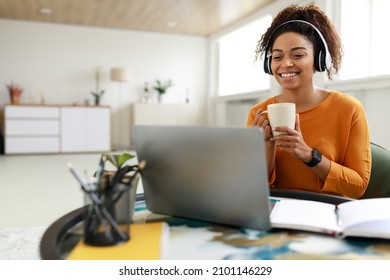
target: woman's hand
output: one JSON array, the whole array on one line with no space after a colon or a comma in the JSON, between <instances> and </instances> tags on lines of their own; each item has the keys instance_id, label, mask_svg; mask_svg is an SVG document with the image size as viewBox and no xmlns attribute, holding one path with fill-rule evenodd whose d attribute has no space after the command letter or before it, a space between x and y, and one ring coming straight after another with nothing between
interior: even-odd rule
<instances>
[{"instance_id":1,"label":"woman's hand","mask_svg":"<svg viewBox=\"0 0 390 280\"><path fill-rule=\"evenodd\" d=\"M264 135L264 140L267 142L265 143L270 143L270 139L272 138L272 133L269 121L265 116L265 114L260 114L263 112L261 108L257 111L257 112L255 117L252 123L252 127L260 127L263 129Z\"/></svg>"},{"instance_id":2,"label":"woman's hand","mask_svg":"<svg viewBox=\"0 0 390 280\"><path fill-rule=\"evenodd\" d=\"M271 139L275 144L276 147L283 151L290 153L301 161L310 162L312 158L312 148L306 144L304 140L301 132L299 118L299 114L296 114L295 129L291 129L286 127L276 127L272 129L275 131L282 132L286 133L284 134L278 135L271 138Z\"/></svg>"}]
</instances>

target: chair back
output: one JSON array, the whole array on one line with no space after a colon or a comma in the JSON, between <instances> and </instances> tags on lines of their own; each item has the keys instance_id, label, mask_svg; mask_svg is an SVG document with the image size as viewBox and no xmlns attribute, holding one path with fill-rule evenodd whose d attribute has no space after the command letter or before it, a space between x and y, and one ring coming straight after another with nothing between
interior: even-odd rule
<instances>
[{"instance_id":1,"label":"chair back","mask_svg":"<svg viewBox=\"0 0 390 280\"><path fill-rule=\"evenodd\" d=\"M390 151L374 143L371 143L372 166L370 180L367 189L365 193L361 198L362 199L368 198L385 197L390 197Z\"/></svg>"}]
</instances>

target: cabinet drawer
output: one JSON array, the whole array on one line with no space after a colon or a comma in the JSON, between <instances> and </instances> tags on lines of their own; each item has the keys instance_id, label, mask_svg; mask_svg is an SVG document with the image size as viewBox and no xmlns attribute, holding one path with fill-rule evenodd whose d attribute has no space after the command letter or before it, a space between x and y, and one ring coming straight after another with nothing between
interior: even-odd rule
<instances>
[{"instance_id":1,"label":"cabinet drawer","mask_svg":"<svg viewBox=\"0 0 390 280\"><path fill-rule=\"evenodd\" d=\"M58 119L60 114L59 113L59 108L57 107L53 107L33 106L6 106L5 109L5 119L10 118L35 118L39 119L46 118L51 118Z\"/></svg>"},{"instance_id":2,"label":"cabinet drawer","mask_svg":"<svg viewBox=\"0 0 390 280\"><path fill-rule=\"evenodd\" d=\"M18 136L23 135L27 136L42 135L59 135L60 129L59 124L60 124L58 120L6 120L5 125L5 136Z\"/></svg>"},{"instance_id":3,"label":"cabinet drawer","mask_svg":"<svg viewBox=\"0 0 390 280\"><path fill-rule=\"evenodd\" d=\"M6 154L35 153L57 153L60 151L59 146L59 137L19 137L5 137L5 150Z\"/></svg>"}]
</instances>

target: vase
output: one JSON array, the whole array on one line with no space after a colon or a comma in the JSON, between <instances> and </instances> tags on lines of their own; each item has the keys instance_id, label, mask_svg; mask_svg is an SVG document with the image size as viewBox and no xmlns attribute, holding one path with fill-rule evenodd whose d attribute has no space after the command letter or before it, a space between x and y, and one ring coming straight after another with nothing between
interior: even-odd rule
<instances>
[{"instance_id":1,"label":"vase","mask_svg":"<svg viewBox=\"0 0 390 280\"><path fill-rule=\"evenodd\" d=\"M17 105L20 104L20 95L11 95L11 104Z\"/></svg>"},{"instance_id":2,"label":"vase","mask_svg":"<svg viewBox=\"0 0 390 280\"><path fill-rule=\"evenodd\" d=\"M21 90L20 90L14 89L16 90L10 90L10 96L11 104L17 105L20 104Z\"/></svg>"},{"instance_id":3,"label":"vase","mask_svg":"<svg viewBox=\"0 0 390 280\"><path fill-rule=\"evenodd\" d=\"M99 95L95 95L94 98L94 102L95 106L99 106L100 104L100 96Z\"/></svg>"},{"instance_id":4,"label":"vase","mask_svg":"<svg viewBox=\"0 0 390 280\"><path fill-rule=\"evenodd\" d=\"M158 99L158 103L163 103L163 94L161 93L159 93L157 97Z\"/></svg>"}]
</instances>

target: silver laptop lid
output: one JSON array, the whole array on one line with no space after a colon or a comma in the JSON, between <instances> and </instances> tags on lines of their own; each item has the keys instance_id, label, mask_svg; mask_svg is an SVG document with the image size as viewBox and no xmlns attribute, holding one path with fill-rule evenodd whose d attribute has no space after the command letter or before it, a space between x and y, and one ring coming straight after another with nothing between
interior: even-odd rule
<instances>
[{"instance_id":1,"label":"silver laptop lid","mask_svg":"<svg viewBox=\"0 0 390 280\"><path fill-rule=\"evenodd\" d=\"M133 137L139 162L146 159L146 166L143 172L142 179L147 206L150 211L168 215L194 219L235 226L266 230L270 229L269 208L269 192L262 130L258 128L233 128L166 126L133 126Z\"/></svg>"}]
</instances>

